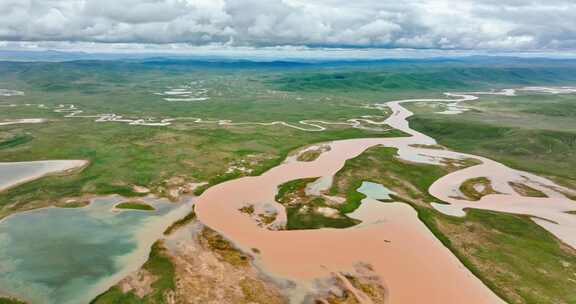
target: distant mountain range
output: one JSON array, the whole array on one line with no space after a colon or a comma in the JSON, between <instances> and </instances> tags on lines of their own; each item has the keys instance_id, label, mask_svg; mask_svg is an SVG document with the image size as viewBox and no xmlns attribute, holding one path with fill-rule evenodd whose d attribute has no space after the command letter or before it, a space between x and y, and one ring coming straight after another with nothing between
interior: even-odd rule
<instances>
[{"instance_id":1,"label":"distant mountain range","mask_svg":"<svg viewBox=\"0 0 576 304\"><path fill-rule=\"evenodd\" d=\"M338 58L322 58L318 57L310 58L280 57L264 57L244 55L234 56L201 54L147 53L94 53L75 51L59 51L51 50L41 51L19 50L0 50L0 61L25 62L58 62L81 61L90 61L94 60L103 61L123 60L132 61L154 65L201 65L216 66L221 65L243 67L252 67L273 66L282 67L316 65L362 65L385 64L449 63L484 64L504 64L543 63L548 64L560 62L572 62L576 63L576 59L561 59L537 57L492 56L482 55L458 56L443 56L424 58L408 58L356 59L352 57L344 59Z\"/></svg>"}]
</instances>

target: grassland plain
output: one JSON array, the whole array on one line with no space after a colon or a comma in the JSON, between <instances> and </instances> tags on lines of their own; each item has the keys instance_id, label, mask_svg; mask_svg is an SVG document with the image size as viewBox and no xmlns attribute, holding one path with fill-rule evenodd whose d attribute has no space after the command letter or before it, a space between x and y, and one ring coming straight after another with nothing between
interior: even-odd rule
<instances>
[{"instance_id":1,"label":"grassland plain","mask_svg":"<svg viewBox=\"0 0 576 304\"><path fill-rule=\"evenodd\" d=\"M290 151L305 145L339 139L381 136L402 136L396 132L375 132L344 127L330 127L326 132L307 132L280 126L219 126L181 122L167 127L155 128L114 123L94 123L92 119L68 119L49 109L60 104L75 104L87 113L117 113L130 117L193 117L265 122L279 120L295 123L304 119L339 121L364 115L383 115L380 111L364 108L366 104L396 99L439 96L445 90L474 90L507 86L567 84L576 80L574 62L547 62L529 66L520 62L512 65L442 62L424 66L419 63L383 63L367 65L318 66L301 64L253 66L208 66L196 63L158 61L143 62L0 63L0 87L25 91L25 96L0 99L0 104L19 104L0 112L0 119L31 118L50 118L46 124L5 126L0 129L0 160L7 161L50 159L89 159L90 166L75 175L47 177L0 193L0 218L13 212L54 204L63 199L90 194L144 195L133 190L133 185L145 186L160 194L168 194L174 177L181 179L178 183L208 181L208 186L247 174L258 174L279 163ZM512 303L573 303L576 297L574 283L568 279L575 271L575 253L524 217L473 210L465 219L455 219L439 214L428 206L434 199L425 191L432 182L447 172L447 168L398 162L392 150L375 148L348 162L337 176L330 194L346 196L348 200L340 211L344 214L357 208L363 195L355 191L364 180L381 183L398 194L395 198L412 204L428 227L475 273L501 296ZM454 150L487 156L517 168L553 176L573 186L574 128L570 96L543 97L553 103L559 103L562 110L557 112L555 106L537 107L538 97L487 97L474 106L476 110L455 116L438 115L425 106L414 105L418 115L411 120L412 125ZM167 102L155 94L194 81L202 81L202 88L208 89L209 101L193 103ZM156 245L147 264L163 265L162 252ZM228 170L246 159L256 160L247 164L249 171ZM130 303L132 295L118 294L111 303ZM167 278L156 290L171 289ZM543 118L535 123L520 123L531 118ZM46 109L24 104L46 104ZM173 273L157 275L173 278ZM113 302L125 296L125 302ZM310 221L298 224L310 226Z\"/></svg>"},{"instance_id":2,"label":"grassland plain","mask_svg":"<svg viewBox=\"0 0 576 304\"><path fill-rule=\"evenodd\" d=\"M448 167L409 163L395 158L395 150L390 148L374 147L357 157L346 162L345 166L336 174L332 190L333 194L349 196L363 180L382 184L396 193L394 199L408 203L418 211L419 217L438 238L474 273L505 300L511 303L573 303L576 298L576 283L571 279L576 268L576 251L560 242L547 232L523 216L476 210L471 210L465 218L455 218L443 215L431 208L429 202L436 202L426 191L435 180L449 172Z\"/></svg>"},{"instance_id":3,"label":"grassland plain","mask_svg":"<svg viewBox=\"0 0 576 304\"><path fill-rule=\"evenodd\" d=\"M408 97L429 97L449 89L483 88L508 83L562 83L576 78L572 62L545 62L530 65L520 62L506 66L496 65L486 66L483 60L468 62L453 61L441 62L379 62L335 65L295 63L254 63L246 62L212 63L185 61L156 60L140 62L130 61L88 61L53 63L0 63L0 86L25 91L25 96L2 98L0 104L18 104L0 112L0 119L31 118L37 117L50 119L46 124L4 126L0 131L0 159L7 161L42 159L88 159L92 164L81 173L73 176L46 178L0 194L0 217L15 211L43 206L64 197L74 197L85 193L102 194L117 193L128 196L140 195L132 190L133 185L146 186L161 194L169 192L167 180L175 176L191 182L207 181L211 185L246 174L258 174L278 163L291 150L308 144L338 139L378 136L395 136L394 132L382 133L332 126L325 132L310 133L278 126L217 126L183 121L165 128L150 128L113 123L95 123L89 118L64 118L62 114L51 111L58 104L74 104L88 114L115 113L130 117L155 117L159 118L196 117L210 120L226 119L238 122L267 122L279 120L294 123L306 119L337 121L368 115L384 115L381 111L363 107L373 102ZM193 84L194 88L207 89L209 100L205 102L166 102L159 94L171 88ZM228 170L249 158L250 162L246 171ZM37 108L41 103L47 108Z\"/></svg>"},{"instance_id":4,"label":"grassland plain","mask_svg":"<svg viewBox=\"0 0 576 304\"><path fill-rule=\"evenodd\" d=\"M490 180L484 177L480 177L476 178L469 179L460 185L459 189L461 193L465 196L465 199L476 201L480 200L482 197L490 194L494 194L499 193L493 189L492 185Z\"/></svg>"}]
</instances>

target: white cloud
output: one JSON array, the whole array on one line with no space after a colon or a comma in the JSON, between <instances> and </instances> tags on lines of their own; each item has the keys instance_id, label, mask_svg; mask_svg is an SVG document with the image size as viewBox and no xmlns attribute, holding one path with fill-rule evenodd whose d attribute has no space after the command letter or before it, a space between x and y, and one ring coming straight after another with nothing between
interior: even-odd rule
<instances>
[{"instance_id":1,"label":"white cloud","mask_svg":"<svg viewBox=\"0 0 576 304\"><path fill-rule=\"evenodd\" d=\"M572 0L549 0L545 2L534 0L414 0L400 1L364 0L169 0L0 0L0 41L54 41L163 44L168 43L186 43L194 45L229 44L240 46L269 46L288 45L394 47L461 49L509 49L513 50L536 49L576 49L576 3Z\"/></svg>"}]
</instances>

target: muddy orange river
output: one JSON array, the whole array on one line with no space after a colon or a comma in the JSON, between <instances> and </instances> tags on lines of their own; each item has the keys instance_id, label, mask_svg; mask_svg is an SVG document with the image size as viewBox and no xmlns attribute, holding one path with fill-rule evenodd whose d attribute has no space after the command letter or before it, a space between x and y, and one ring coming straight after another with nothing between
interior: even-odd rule
<instances>
[{"instance_id":1,"label":"muddy orange river","mask_svg":"<svg viewBox=\"0 0 576 304\"><path fill-rule=\"evenodd\" d=\"M472 158L480 160L482 164L448 174L434 183L429 192L449 205L433 205L438 211L455 216L465 216L465 208L478 208L535 216L534 221L571 246L576 246L576 217L564 212L576 209L576 203L566 198L563 193L574 194L573 190L561 187L544 178L510 168L486 158L445 150L427 149L420 146L437 144L435 140L410 128L406 119L413 114L400 104L408 102L458 102L475 100L480 93L468 94L447 94L448 99L420 99L393 101L376 106L391 108L392 114L385 123L406 133L409 137L395 138L369 138L329 142L331 149L312 162L299 162L291 158L260 176L243 178L227 182L209 189L196 200L196 211L200 221L219 232L247 252L258 249L256 257L259 268L274 277L299 282L307 292L314 292L315 280L351 271L360 263L369 264L380 277L386 289L389 303L504 303L477 278L445 247L433 235L418 219L415 210L406 204L398 203L363 204L354 214L361 219L379 218L348 229L329 229L286 231L273 231L262 228L252 219L238 210L247 204L273 203L278 185L295 179L332 176L344 165L345 161L359 155L368 148L378 145L398 148L398 157L414 162L438 164L440 160L447 158L454 159ZM484 196L478 203L456 198L460 184L468 178L488 177L500 194ZM515 193L507 184L511 181L519 181L546 193L549 198L527 198Z\"/></svg>"}]
</instances>

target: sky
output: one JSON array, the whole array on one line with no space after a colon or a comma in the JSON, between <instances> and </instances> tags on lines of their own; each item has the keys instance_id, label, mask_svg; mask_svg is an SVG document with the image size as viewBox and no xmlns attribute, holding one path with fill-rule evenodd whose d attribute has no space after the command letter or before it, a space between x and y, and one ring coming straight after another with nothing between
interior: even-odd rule
<instances>
[{"instance_id":1,"label":"sky","mask_svg":"<svg viewBox=\"0 0 576 304\"><path fill-rule=\"evenodd\" d=\"M524 51L549 52L576 51L576 0L327 0L0 0L0 48L103 49L181 49L219 46L225 48L288 48L293 51L302 48L345 48L465 50L520 52Z\"/></svg>"}]
</instances>

